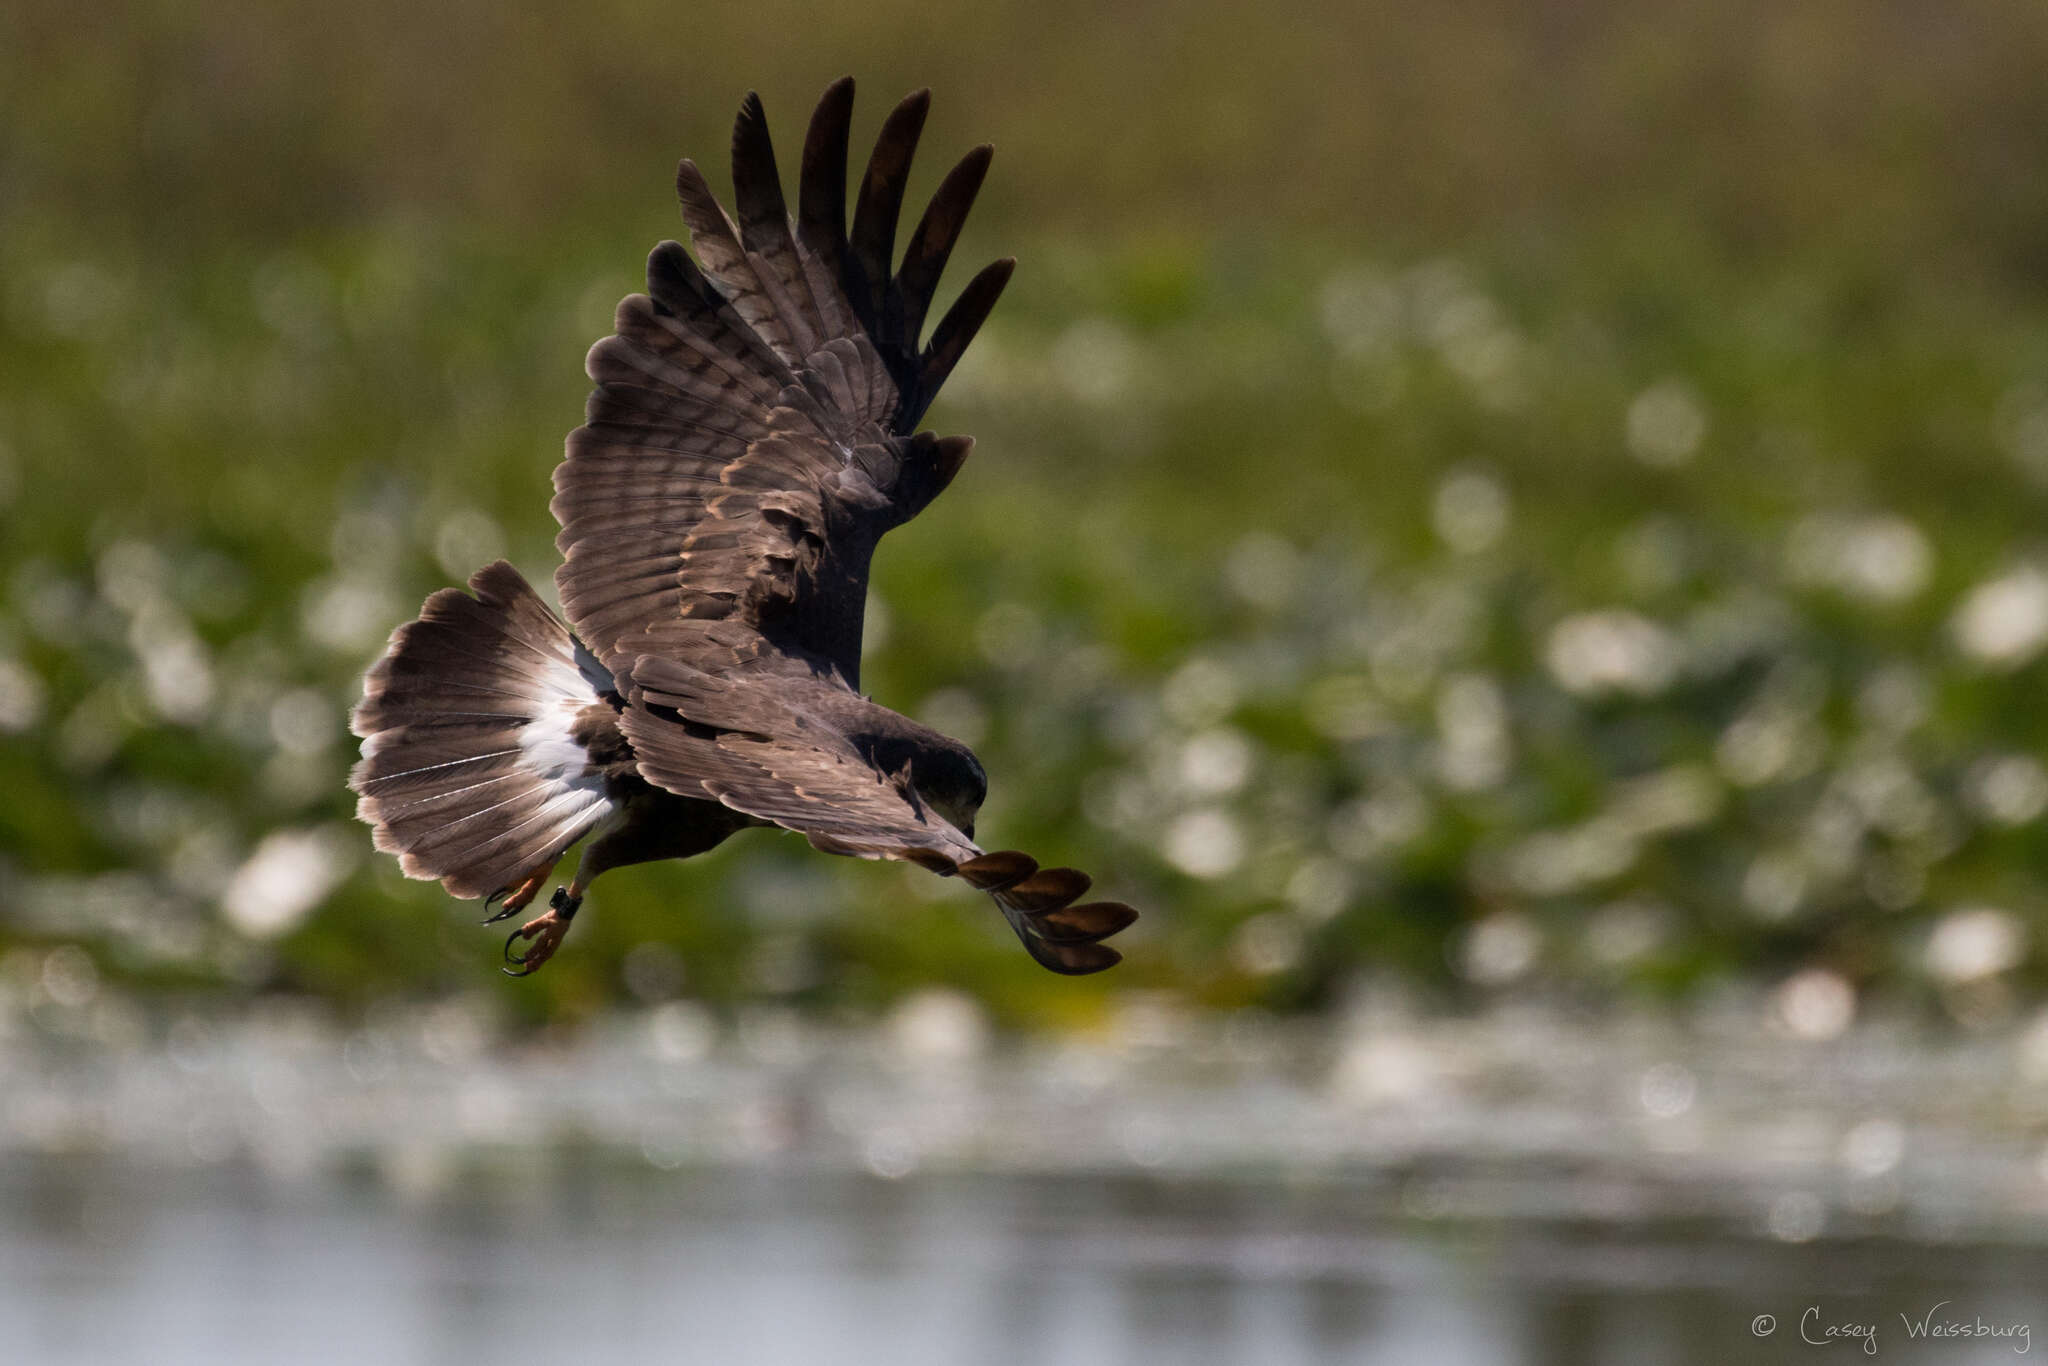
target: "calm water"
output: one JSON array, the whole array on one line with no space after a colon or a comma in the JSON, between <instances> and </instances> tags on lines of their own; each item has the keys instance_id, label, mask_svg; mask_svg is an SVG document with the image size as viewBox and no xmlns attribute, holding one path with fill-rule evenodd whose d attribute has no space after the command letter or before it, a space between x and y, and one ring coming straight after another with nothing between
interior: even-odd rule
<instances>
[{"instance_id":1,"label":"calm water","mask_svg":"<svg viewBox=\"0 0 2048 1366\"><path fill-rule=\"evenodd\" d=\"M0 1339L9 1363L557 1363L577 1360L784 1363L1432 1363L1701 1363L1852 1360L1860 1344L1801 1345L1798 1318L1815 1304L1814 1327L1874 1321L1882 1361L2005 1362L2032 1339L1911 1339L1900 1321L1952 1300L1940 1317L2048 1329L2048 1257L2037 1251L1876 1240L1785 1243L1685 1227L1433 1220L1387 1213L1371 1190L1272 1183L1125 1178L914 1175L901 1180L805 1170L662 1171L589 1154L524 1158L410 1195L367 1172L284 1185L235 1164L177 1171L82 1158L12 1158L0 1172ZM1770 1339L1751 1334L1762 1313L1779 1319Z\"/></svg>"},{"instance_id":2,"label":"calm water","mask_svg":"<svg viewBox=\"0 0 2048 1366\"><path fill-rule=\"evenodd\" d=\"M1132 1013L1101 1038L1007 1043L985 1036L954 1002L871 1030L823 1031L784 1011L722 1023L672 1004L558 1042L498 1040L461 1009L442 1006L346 1031L280 1009L126 1029L91 1013L32 1012L0 1037L0 1365L338 1363L360 1366L620 1362L1074 1366L1125 1363L1604 1366L1858 1360L1865 1338L1799 1339L1875 1330L1878 1360L1965 1364L2032 1357L2048 1306L2048 1025L1965 1040L1872 1023L1828 1040L1799 1042L1737 1016L1588 1018L1526 1009L1444 1020L1378 1010L1327 1028ZM1921 1322L2007 1332L1994 1338L1913 1336Z\"/></svg>"}]
</instances>

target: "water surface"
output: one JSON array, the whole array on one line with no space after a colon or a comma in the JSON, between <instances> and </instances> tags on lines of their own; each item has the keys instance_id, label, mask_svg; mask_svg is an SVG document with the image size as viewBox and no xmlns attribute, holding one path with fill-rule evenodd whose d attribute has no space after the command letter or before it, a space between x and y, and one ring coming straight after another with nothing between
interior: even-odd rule
<instances>
[{"instance_id":1,"label":"water surface","mask_svg":"<svg viewBox=\"0 0 2048 1366\"><path fill-rule=\"evenodd\" d=\"M1901 1322L1940 1303L1990 1325L2048 1324L2048 1254L2010 1247L1822 1239L1795 1245L1671 1223L1623 1228L1566 1221L1480 1222L1387 1213L1374 1190L1248 1181L925 1174L896 1180L804 1168L658 1171L595 1153L558 1153L478 1167L431 1191L397 1189L368 1171L287 1185L236 1164L177 1172L74 1157L11 1162L0 1179L0 1336L10 1361L41 1363L556 1363L575 1360L818 1363L1293 1363L1686 1363L1847 1359L1861 1344L1801 1345L1798 1318L1815 1304L1822 1325L1874 1321L1882 1359L1958 1363L2011 1360L2017 1340L1911 1340ZM1771 1312L1779 1324L1768 1340L1752 1335L1752 1320Z\"/></svg>"}]
</instances>

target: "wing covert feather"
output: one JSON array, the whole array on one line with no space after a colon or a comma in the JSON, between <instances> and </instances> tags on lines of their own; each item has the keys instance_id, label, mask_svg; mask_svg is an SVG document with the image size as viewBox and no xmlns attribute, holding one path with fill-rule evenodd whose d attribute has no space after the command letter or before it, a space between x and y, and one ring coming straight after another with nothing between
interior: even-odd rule
<instances>
[{"instance_id":1,"label":"wing covert feather","mask_svg":"<svg viewBox=\"0 0 2048 1366\"><path fill-rule=\"evenodd\" d=\"M685 647L720 671L706 672L671 654L636 660L634 701L619 718L643 778L679 795L712 800L764 822L800 833L824 853L912 862L944 876L958 876L989 893L1034 960L1065 975L1096 972L1120 962L1120 954L1100 942L1127 927L1138 915L1121 902L1075 904L1091 881L1074 869L1044 868L1015 850L988 855L918 794L911 764L885 772L831 720L805 707L806 681L789 676L787 661L765 650L754 652L750 670L731 623L704 623L727 632L721 643L702 636Z\"/></svg>"}]
</instances>

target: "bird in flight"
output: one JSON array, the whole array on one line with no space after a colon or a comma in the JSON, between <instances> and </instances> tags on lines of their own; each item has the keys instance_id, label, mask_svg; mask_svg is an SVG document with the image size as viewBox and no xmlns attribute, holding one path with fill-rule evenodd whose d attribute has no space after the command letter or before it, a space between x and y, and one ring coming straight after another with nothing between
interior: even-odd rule
<instances>
[{"instance_id":1,"label":"bird in flight","mask_svg":"<svg viewBox=\"0 0 2048 1366\"><path fill-rule=\"evenodd\" d=\"M846 223L852 80L828 87L808 127L795 215L789 213L759 97L743 102L733 133L734 217L719 204L692 160L680 163L676 186L697 259L672 240L651 252L646 293L626 296L586 363L596 387L553 475L564 624L503 560L430 597L370 670L351 727L364 743L350 782L379 849L396 854L405 873L497 907L488 924L529 908L569 848L588 837L573 879L505 942L510 973L529 975L555 954L594 878L613 867L704 853L747 826L781 826L829 853L912 862L988 892L1035 961L1061 974L1095 973L1121 958L1102 942L1137 918L1120 902L1079 903L1091 879L1013 851L984 852L973 839L988 780L969 747L871 701L857 690L869 561L882 534L919 514L957 475L974 443L917 430L921 418L1001 293L1015 263L1001 259L976 275L920 347L933 292L991 159L989 146L974 148L945 178L893 267L903 190L928 107L928 92L911 94L886 119Z\"/></svg>"}]
</instances>

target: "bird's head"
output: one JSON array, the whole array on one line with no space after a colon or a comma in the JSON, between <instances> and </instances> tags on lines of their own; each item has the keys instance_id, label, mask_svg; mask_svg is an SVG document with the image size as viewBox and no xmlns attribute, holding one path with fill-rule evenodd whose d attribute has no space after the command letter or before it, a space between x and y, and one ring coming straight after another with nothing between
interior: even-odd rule
<instances>
[{"instance_id":1,"label":"bird's head","mask_svg":"<svg viewBox=\"0 0 2048 1366\"><path fill-rule=\"evenodd\" d=\"M974 819L987 794L986 774L976 757L965 745L940 735L938 743L925 748L912 760L912 775L918 794L943 817L971 839L974 833Z\"/></svg>"}]
</instances>

